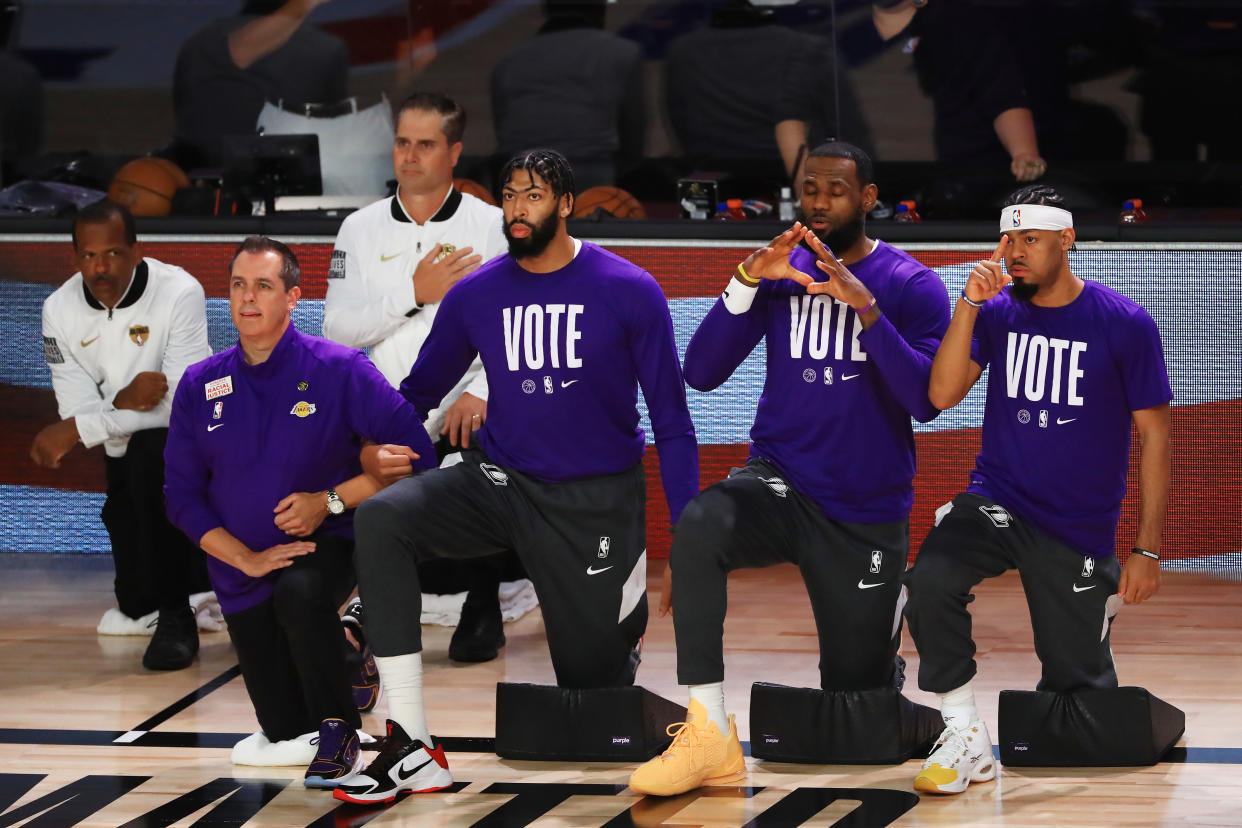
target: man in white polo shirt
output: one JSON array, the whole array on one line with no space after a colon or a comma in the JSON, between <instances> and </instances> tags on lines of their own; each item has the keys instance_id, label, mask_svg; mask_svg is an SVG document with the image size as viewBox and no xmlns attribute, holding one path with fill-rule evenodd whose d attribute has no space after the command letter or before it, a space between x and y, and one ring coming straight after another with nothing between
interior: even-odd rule
<instances>
[{"instance_id":1,"label":"man in white polo shirt","mask_svg":"<svg viewBox=\"0 0 1242 828\"><path fill-rule=\"evenodd\" d=\"M167 521L164 497L164 452L173 393L186 367L212 355L208 342L204 292L198 281L183 269L144 256L128 209L102 200L78 212L73 228L74 255L80 269L43 302L43 347L62 419L43 428L34 439L29 455L40 466L57 469L62 458L80 442L89 448L103 443L106 452L107 495L101 516L111 538L118 608L108 610L98 627L101 633L132 634L155 622L154 635L142 661L149 670L176 670L189 666L198 650L197 622L188 599L202 560L200 550Z\"/></svg>"},{"instance_id":2,"label":"man in white polo shirt","mask_svg":"<svg viewBox=\"0 0 1242 828\"><path fill-rule=\"evenodd\" d=\"M500 209L453 188L453 170L461 153L466 114L460 105L439 93L416 93L398 106L392 162L398 185L397 195L374 203L348 216L340 228L331 262L325 306L324 335L342 344L370 350L371 359L394 387L409 373L429 332L444 294L461 278L483 262L508 251ZM450 645L449 656L457 661L478 662L494 659L505 642L497 591L508 555L455 564L462 571L425 575L424 582L465 579L470 587L459 624ZM481 364L477 358L460 382L428 416L424 424L441 457L470 446L472 435L487 419L487 385Z\"/></svg>"}]
</instances>

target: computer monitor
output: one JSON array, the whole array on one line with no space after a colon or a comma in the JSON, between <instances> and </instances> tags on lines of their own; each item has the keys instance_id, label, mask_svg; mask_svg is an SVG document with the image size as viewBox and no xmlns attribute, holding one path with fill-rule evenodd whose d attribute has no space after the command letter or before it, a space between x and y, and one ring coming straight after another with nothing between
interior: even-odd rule
<instances>
[{"instance_id":1,"label":"computer monitor","mask_svg":"<svg viewBox=\"0 0 1242 828\"><path fill-rule=\"evenodd\" d=\"M223 188L226 192L238 194L253 200L263 199L268 214L275 212L274 201L277 196L323 194L319 152L319 137L313 134L271 135L229 135L224 138Z\"/></svg>"}]
</instances>

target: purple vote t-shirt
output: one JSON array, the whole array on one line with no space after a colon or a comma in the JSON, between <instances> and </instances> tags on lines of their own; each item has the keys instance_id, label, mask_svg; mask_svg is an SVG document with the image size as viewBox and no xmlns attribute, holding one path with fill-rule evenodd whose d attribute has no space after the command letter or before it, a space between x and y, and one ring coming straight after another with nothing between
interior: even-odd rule
<instances>
[{"instance_id":1,"label":"purple vote t-shirt","mask_svg":"<svg viewBox=\"0 0 1242 828\"><path fill-rule=\"evenodd\" d=\"M1086 281L1080 295L1066 306L1047 309L1013 297L1008 287L980 310L973 334L970 358L981 367L990 367L980 453L967 490L990 498L1082 554L1101 558L1112 554L1129 463L1132 412L1168 403L1172 398L1159 331L1149 314L1134 301L1099 283Z\"/></svg>"},{"instance_id":2,"label":"purple vote t-shirt","mask_svg":"<svg viewBox=\"0 0 1242 828\"><path fill-rule=\"evenodd\" d=\"M778 466L797 490L814 500L828 518L849 522L872 523L906 520L911 509L916 462L911 417L928 422L940 413L927 399L931 363L950 319L945 285L936 274L905 253L879 240L869 254L848 268L875 296L882 316L866 331L853 308L826 295L809 295L804 287L791 280L762 280L749 310L735 315L719 299L699 327L687 349L684 368L688 384L700 390L714 389L729 377L765 336L767 360L764 386L751 432L751 453ZM815 265L815 256L803 246L790 255L790 265L821 282L827 278Z\"/></svg>"},{"instance_id":3,"label":"purple vote t-shirt","mask_svg":"<svg viewBox=\"0 0 1242 828\"><path fill-rule=\"evenodd\" d=\"M573 261L551 273L530 273L507 254L493 259L457 283L445 294L432 329L400 391L424 415L436 406L479 354L486 374L489 394L486 422L478 434L479 444L493 461L545 481L558 482L621 472L641 461L646 443L636 405L640 385L648 407L668 506L674 524L686 503L698 493L698 456L668 304L657 282L641 268L591 243L583 243Z\"/></svg>"}]
</instances>

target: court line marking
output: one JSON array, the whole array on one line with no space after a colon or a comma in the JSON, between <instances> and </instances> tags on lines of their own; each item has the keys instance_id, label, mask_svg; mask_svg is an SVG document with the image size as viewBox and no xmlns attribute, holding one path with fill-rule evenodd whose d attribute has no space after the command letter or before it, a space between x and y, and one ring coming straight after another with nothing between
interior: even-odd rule
<instances>
[{"instance_id":1,"label":"court line marking","mask_svg":"<svg viewBox=\"0 0 1242 828\"><path fill-rule=\"evenodd\" d=\"M174 731L155 731L141 732L137 729L124 732L113 731L0 728L0 744L14 744L63 746L101 746L127 744L146 747L231 748L238 741L250 735L245 733ZM1209 764L1242 765L1242 747L1173 747L1158 764ZM494 753L495 739L486 737L447 737L437 737L448 753ZM745 755L750 756L750 743L745 740L742 744ZM993 746L994 754L999 757L999 746ZM138 734L135 738L125 739L132 734Z\"/></svg>"},{"instance_id":2,"label":"court line marking","mask_svg":"<svg viewBox=\"0 0 1242 828\"><path fill-rule=\"evenodd\" d=\"M192 691L141 723L132 728L130 732L139 731L149 731L181 712L199 700L223 686L233 679L241 675L240 665L235 665L201 686Z\"/></svg>"}]
</instances>

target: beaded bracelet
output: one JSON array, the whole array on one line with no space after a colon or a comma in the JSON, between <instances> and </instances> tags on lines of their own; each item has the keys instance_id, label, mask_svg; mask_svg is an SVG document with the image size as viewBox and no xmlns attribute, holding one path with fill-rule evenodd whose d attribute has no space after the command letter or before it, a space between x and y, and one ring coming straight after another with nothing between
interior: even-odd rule
<instances>
[{"instance_id":1,"label":"beaded bracelet","mask_svg":"<svg viewBox=\"0 0 1242 828\"><path fill-rule=\"evenodd\" d=\"M984 303L982 302L976 302L972 300L968 297L964 288L963 288L959 297L969 305L976 308L981 308Z\"/></svg>"}]
</instances>

